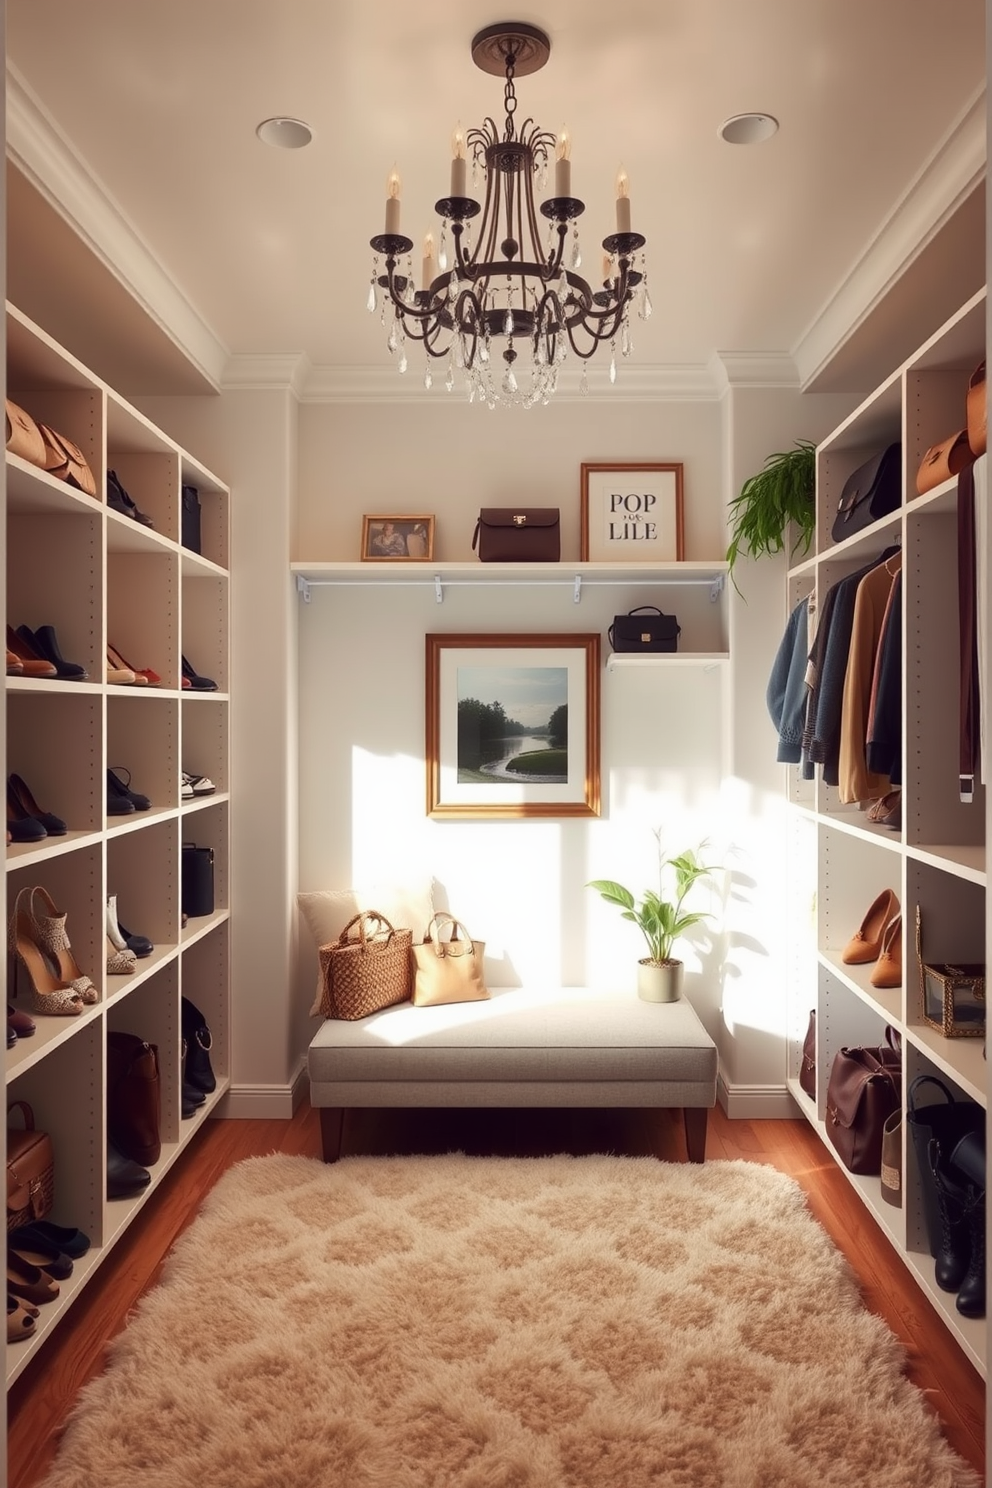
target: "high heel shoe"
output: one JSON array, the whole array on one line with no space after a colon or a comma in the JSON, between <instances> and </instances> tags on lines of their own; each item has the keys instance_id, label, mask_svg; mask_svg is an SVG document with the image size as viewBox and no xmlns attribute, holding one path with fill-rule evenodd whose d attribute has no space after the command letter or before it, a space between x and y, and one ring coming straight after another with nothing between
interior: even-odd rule
<instances>
[{"instance_id":1,"label":"high heel shoe","mask_svg":"<svg viewBox=\"0 0 992 1488\"><path fill-rule=\"evenodd\" d=\"M118 666L112 659L108 649L106 664L106 680L108 684L119 685L135 685L138 680L133 669Z\"/></svg>"},{"instance_id":2,"label":"high heel shoe","mask_svg":"<svg viewBox=\"0 0 992 1488\"><path fill-rule=\"evenodd\" d=\"M196 673L186 658L182 655L181 660L183 678L187 679L191 688L200 691L218 691L218 686L216 681Z\"/></svg>"},{"instance_id":3,"label":"high heel shoe","mask_svg":"<svg viewBox=\"0 0 992 1488\"><path fill-rule=\"evenodd\" d=\"M111 797L129 802L132 809L137 811L150 810L151 802L149 797L131 789L131 772L124 767L114 767L107 770L108 798L108 811ZM126 814L126 810L122 810L113 814Z\"/></svg>"},{"instance_id":4,"label":"high heel shoe","mask_svg":"<svg viewBox=\"0 0 992 1488\"><path fill-rule=\"evenodd\" d=\"M117 913L117 895L112 893L107 900L107 937L118 951L128 952L135 957L139 958L152 954L155 945L146 937L139 935L133 935L120 925Z\"/></svg>"},{"instance_id":5,"label":"high heel shoe","mask_svg":"<svg viewBox=\"0 0 992 1488\"><path fill-rule=\"evenodd\" d=\"M62 983L71 987L77 992L84 1004L93 1005L99 1001L99 992L89 976L82 973L74 957L65 928L67 914L60 915L47 891L40 885L31 890L29 909L35 939L54 963Z\"/></svg>"},{"instance_id":6,"label":"high heel shoe","mask_svg":"<svg viewBox=\"0 0 992 1488\"><path fill-rule=\"evenodd\" d=\"M6 674L9 676L24 676L24 665L20 658L8 648L6 654Z\"/></svg>"},{"instance_id":7,"label":"high heel shoe","mask_svg":"<svg viewBox=\"0 0 992 1488\"><path fill-rule=\"evenodd\" d=\"M161 678L157 672L149 668L138 669L132 666L121 654L117 649L108 643L107 648L108 660L113 662L120 669L133 671L135 678L135 685L161 686Z\"/></svg>"},{"instance_id":8,"label":"high heel shoe","mask_svg":"<svg viewBox=\"0 0 992 1488\"><path fill-rule=\"evenodd\" d=\"M107 499L107 506L122 515L129 517L145 526L154 527L152 519L139 509L124 487L114 470L108 470L106 479Z\"/></svg>"},{"instance_id":9,"label":"high heel shoe","mask_svg":"<svg viewBox=\"0 0 992 1488\"><path fill-rule=\"evenodd\" d=\"M34 843L45 839L49 834L41 821L24 811L8 784L7 791L7 823L8 841L23 843Z\"/></svg>"},{"instance_id":10,"label":"high heel shoe","mask_svg":"<svg viewBox=\"0 0 992 1488\"><path fill-rule=\"evenodd\" d=\"M111 975L125 975L133 973L136 968L136 959L132 951L126 948L120 949L116 947L108 934L106 940L107 959L106 964L107 973Z\"/></svg>"},{"instance_id":11,"label":"high heel shoe","mask_svg":"<svg viewBox=\"0 0 992 1488\"><path fill-rule=\"evenodd\" d=\"M884 933L879 957L870 977L871 984L877 988L897 988L902 986L903 968L902 916L898 914L889 923Z\"/></svg>"},{"instance_id":12,"label":"high heel shoe","mask_svg":"<svg viewBox=\"0 0 992 1488\"><path fill-rule=\"evenodd\" d=\"M64 680L86 680L88 676L86 669L80 664L68 661L62 656L54 627L50 625L41 626L35 632L25 625L20 625L17 632L26 643L32 646L38 654L49 661L55 666L58 677Z\"/></svg>"},{"instance_id":13,"label":"high heel shoe","mask_svg":"<svg viewBox=\"0 0 992 1488\"><path fill-rule=\"evenodd\" d=\"M6 648L20 661L22 675L28 677L52 679L57 677L57 668L53 663L39 654L33 645L29 645L9 624L6 631Z\"/></svg>"},{"instance_id":14,"label":"high heel shoe","mask_svg":"<svg viewBox=\"0 0 992 1488\"><path fill-rule=\"evenodd\" d=\"M8 945L14 960L14 997L19 996L19 982L22 971L27 976L26 999L32 1012L48 1015L77 1016L83 1011L83 1002L78 992L55 977L41 947L34 938L30 908L31 888L24 888L18 893L10 925Z\"/></svg>"},{"instance_id":15,"label":"high heel shoe","mask_svg":"<svg viewBox=\"0 0 992 1488\"><path fill-rule=\"evenodd\" d=\"M67 823L52 813L41 810L27 785L19 775L13 773L8 780L8 792L20 810L22 817L28 816L40 822L49 836L67 835Z\"/></svg>"},{"instance_id":16,"label":"high heel shoe","mask_svg":"<svg viewBox=\"0 0 992 1488\"><path fill-rule=\"evenodd\" d=\"M865 916L859 929L844 948L841 959L844 964L864 964L877 960L881 949L884 932L889 922L900 910L899 902L894 892L886 888L876 897Z\"/></svg>"}]
</instances>

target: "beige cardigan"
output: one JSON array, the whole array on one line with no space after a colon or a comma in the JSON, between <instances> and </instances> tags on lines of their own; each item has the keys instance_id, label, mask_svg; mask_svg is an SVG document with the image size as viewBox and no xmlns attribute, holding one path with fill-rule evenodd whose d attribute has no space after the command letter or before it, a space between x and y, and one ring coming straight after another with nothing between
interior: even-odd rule
<instances>
[{"instance_id":1,"label":"beige cardigan","mask_svg":"<svg viewBox=\"0 0 992 1488\"><path fill-rule=\"evenodd\" d=\"M847 804L884 795L890 788L889 777L868 771L866 760L866 732L874 665L887 603L894 580L901 567L901 552L875 568L861 580L856 593L851 640L842 701L838 782L840 799Z\"/></svg>"}]
</instances>

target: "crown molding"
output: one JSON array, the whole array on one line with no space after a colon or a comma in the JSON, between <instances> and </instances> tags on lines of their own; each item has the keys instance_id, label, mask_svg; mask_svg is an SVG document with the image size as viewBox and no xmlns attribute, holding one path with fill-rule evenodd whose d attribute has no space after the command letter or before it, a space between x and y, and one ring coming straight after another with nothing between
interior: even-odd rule
<instances>
[{"instance_id":1,"label":"crown molding","mask_svg":"<svg viewBox=\"0 0 992 1488\"><path fill-rule=\"evenodd\" d=\"M955 123L925 163L871 241L794 347L793 355L804 389L818 376L876 308L907 269L983 179L986 171L987 149L986 90L983 84L966 104Z\"/></svg>"},{"instance_id":2,"label":"crown molding","mask_svg":"<svg viewBox=\"0 0 992 1488\"><path fill-rule=\"evenodd\" d=\"M708 370L713 383L720 391L721 395L731 388L740 387L763 388L799 388L799 374L795 362L789 354L776 352L745 352L715 351L710 359Z\"/></svg>"},{"instance_id":3,"label":"crown molding","mask_svg":"<svg viewBox=\"0 0 992 1488\"><path fill-rule=\"evenodd\" d=\"M235 354L228 357L220 382L221 390L289 390L301 401L311 372L311 364L305 352L278 354Z\"/></svg>"},{"instance_id":4,"label":"crown molding","mask_svg":"<svg viewBox=\"0 0 992 1488\"><path fill-rule=\"evenodd\" d=\"M6 65L6 148L8 158L71 227L103 265L121 283L160 330L216 389L230 354L168 274L125 212L81 157L9 60Z\"/></svg>"},{"instance_id":5,"label":"crown molding","mask_svg":"<svg viewBox=\"0 0 992 1488\"><path fill-rule=\"evenodd\" d=\"M580 392L580 369L563 368L554 402L618 403L672 401L715 401L720 395L707 367L700 365L637 367L624 364L618 371L616 383L610 385L606 369L589 369L589 392ZM444 388L444 370L435 375L432 389L424 388L422 372L413 370L401 375L394 364L386 363L380 366L312 367L301 395L304 403L388 403L435 400L462 403L468 401L461 375L451 393Z\"/></svg>"}]
</instances>

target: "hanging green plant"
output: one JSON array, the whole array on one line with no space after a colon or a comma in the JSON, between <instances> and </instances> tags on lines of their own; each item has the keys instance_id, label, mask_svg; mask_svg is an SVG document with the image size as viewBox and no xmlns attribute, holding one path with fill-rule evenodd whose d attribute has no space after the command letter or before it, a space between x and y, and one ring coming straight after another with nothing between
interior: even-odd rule
<instances>
[{"instance_id":1,"label":"hanging green plant","mask_svg":"<svg viewBox=\"0 0 992 1488\"><path fill-rule=\"evenodd\" d=\"M795 525L797 535L792 550L792 555L808 553L815 528L815 443L798 439L791 450L770 455L766 460L763 469L745 482L739 495L730 502L731 541L726 554L731 573L738 557L745 554L754 557L783 551L790 523Z\"/></svg>"}]
</instances>

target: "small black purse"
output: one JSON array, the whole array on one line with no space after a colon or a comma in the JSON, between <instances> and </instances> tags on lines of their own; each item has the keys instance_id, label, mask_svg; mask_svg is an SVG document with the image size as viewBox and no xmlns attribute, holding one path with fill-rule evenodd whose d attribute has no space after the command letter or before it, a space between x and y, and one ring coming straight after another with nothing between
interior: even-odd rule
<instances>
[{"instance_id":1,"label":"small black purse","mask_svg":"<svg viewBox=\"0 0 992 1488\"><path fill-rule=\"evenodd\" d=\"M831 531L832 540L838 543L898 509L902 501L901 444L897 442L888 446L854 471L845 483Z\"/></svg>"},{"instance_id":2,"label":"small black purse","mask_svg":"<svg viewBox=\"0 0 992 1488\"><path fill-rule=\"evenodd\" d=\"M181 871L181 909L190 918L214 914L214 850L208 847L201 847L185 842L182 846Z\"/></svg>"},{"instance_id":3,"label":"small black purse","mask_svg":"<svg viewBox=\"0 0 992 1488\"><path fill-rule=\"evenodd\" d=\"M624 615L617 615L607 634L614 651L618 653L675 653L678 648L678 640L681 630L676 617L665 614L655 606L641 606Z\"/></svg>"}]
</instances>

